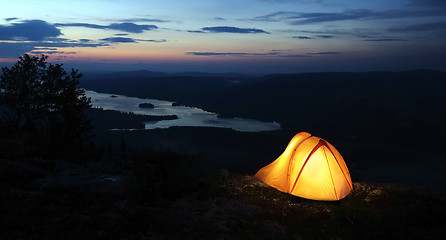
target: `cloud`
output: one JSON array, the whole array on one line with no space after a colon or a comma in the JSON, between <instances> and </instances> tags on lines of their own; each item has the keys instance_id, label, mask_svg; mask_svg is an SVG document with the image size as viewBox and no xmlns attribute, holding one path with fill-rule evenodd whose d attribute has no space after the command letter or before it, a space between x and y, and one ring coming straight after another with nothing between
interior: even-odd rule
<instances>
[{"instance_id":1,"label":"cloud","mask_svg":"<svg viewBox=\"0 0 446 240\"><path fill-rule=\"evenodd\" d=\"M139 25L131 23L116 23L105 26L93 24L83 23L51 24L42 20L28 20L6 25L0 25L0 58L5 58L16 57L27 53L40 54L38 53L53 54L57 53L64 54L73 54L77 52L64 51L60 51L60 48L73 48L78 47L83 48L87 47L92 48L107 46L117 43L125 43L148 42L159 43L166 42L166 39L156 40L139 39L124 37L128 34L118 34L112 37L98 40L85 39L75 40L59 37L63 34L58 27L68 26L94 28L95 29L111 29L131 33L139 33L146 30L156 29L157 27L153 25Z\"/></svg>"},{"instance_id":2,"label":"cloud","mask_svg":"<svg viewBox=\"0 0 446 240\"><path fill-rule=\"evenodd\" d=\"M335 37L332 35L317 35L317 38L330 39Z\"/></svg>"},{"instance_id":3,"label":"cloud","mask_svg":"<svg viewBox=\"0 0 446 240\"><path fill-rule=\"evenodd\" d=\"M157 27L153 25L140 25L132 23L115 23L105 26L93 24L81 23L51 24L42 20L27 20L5 25L0 25L0 58L5 58L16 57L28 53L38 54L39 53L53 54L57 53L66 54L74 54L75 52L60 51L59 48L73 48L78 47L83 48L87 47L92 48L107 46L116 43L125 43L148 42L159 43L166 42L166 39L156 40L137 39L125 37L128 34L118 34L112 37L98 40L85 39L75 40L59 37L63 34L58 27L68 26L79 27L84 27L98 29L111 29L131 33L139 33L146 30L156 29ZM11 18L11 21L16 20Z\"/></svg>"},{"instance_id":4,"label":"cloud","mask_svg":"<svg viewBox=\"0 0 446 240\"><path fill-rule=\"evenodd\" d=\"M379 38L375 39L367 39L362 41L377 42L399 42L406 41L408 40L397 38Z\"/></svg>"},{"instance_id":5,"label":"cloud","mask_svg":"<svg viewBox=\"0 0 446 240\"><path fill-rule=\"evenodd\" d=\"M202 32L221 33L238 33L242 34L259 33L264 33L269 34L269 33L263 30L254 28L242 28L226 26L217 26L215 27L206 27L202 28Z\"/></svg>"},{"instance_id":6,"label":"cloud","mask_svg":"<svg viewBox=\"0 0 446 240\"><path fill-rule=\"evenodd\" d=\"M33 43L34 48L35 47L50 47L63 48L86 47L97 48L95 47L109 46L109 44L101 42L98 43L91 40L86 39L78 41L71 40L65 39L56 39L53 41L37 42Z\"/></svg>"},{"instance_id":7,"label":"cloud","mask_svg":"<svg viewBox=\"0 0 446 240\"><path fill-rule=\"evenodd\" d=\"M9 22L10 21L18 20L20 18L13 17L11 18L5 18L4 20Z\"/></svg>"},{"instance_id":8,"label":"cloud","mask_svg":"<svg viewBox=\"0 0 446 240\"><path fill-rule=\"evenodd\" d=\"M255 53L237 52L187 52L186 55L201 56L269 56L276 55L279 53L272 51L274 52L262 53Z\"/></svg>"},{"instance_id":9,"label":"cloud","mask_svg":"<svg viewBox=\"0 0 446 240\"><path fill-rule=\"evenodd\" d=\"M56 50L41 48L33 50L29 53L36 55L45 55L62 54L66 55L70 54L74 54L79 53L74 51L69 52L65 51L57 51L57 48Z\"/></svg>"},{"instance_id":10,"label":"cloud","mask_svg":"<svg viewBox=\"0 0 446 240\"><path fill-rule=\"evenodd\" d=\"M207 33L205 31L197 30L189 30L186 32L193 33Z\"/></svg>"},{"instance_id":11,"label":"cloud","mask_svg":"<svg viewBox=\"0 0 446 240\"><path fill-rule=\"evenodd\" d=\"M411 6L420 7L422 6L427 7L439 7L446 8L446 1L442 0L411 0L409 4L407 5Z\"/></svg>"},{"instance_id":12,"label":"cloud","mask_svg":"<svg viewBox=\"0 0 446 240\"><path fill-rule=\"evenodd\" d=\"M280 57L291 58L298 58L307 57L311 57L310 55L300 54L290 54L288 55L283 55Z\"/></svg>"},{"instance_id":13,"label":"cloud","mask_svg":"<svg viewBox=\"0 0 446 240\"><path fill-rule=\"evenodd\" d=\"M132 23L115 23L108 25L101 25L85 23L58 23L54 26L61 27L81 27L97 29L112 30L117 30L130 33L142 33L143 31L147 31L155 29L159 28L158 27L154 25L140 25Z\"/></svg>"},{"instance_id":14,"label":"cloud","mask_svg":"<svg viewBox=\"0 0 446 240\"><path fill-rule=\"evenodd\" d=\"M31 44L25 43L16 43L4 42L0 42L0 58L15 58L33 50L35 46Z\"/></svg>"},{"instance_id":15,"label":"cloud","mask_svg":"<svg viewBox=\"0 0 446 240\"><path fill-rule=\"evenodd\" d=\"M359 38L376 38L382 34L383 34L382 31L376 31L369 28L361 28L343 29L339 29L327 28L329 29L312 31L308 30L304 30L292 31L292 33L296 33L308 35L314 35L313 38L326 39L330 39L334 38L338 36L353 36ZM387 37L380 37L383 38L389 38Z\"/></svg>"},{"instance_id":16,"label":"cloud","mask_svg":"<svg viewBox=\"0 0 446 240\"><path fill-rule=\"evenodd\" d=\"M356 10L347 10L343 12L336 13L324 12L292 12L282 11L256 17L249 20L259 21L274 22L285 21L292 25L301 25L317 23L331 22L349 20L384 19L406 18L425 17L446 16L446 12L443 10L434 9L428 10L398 10L376 11L361 9Z\"/></svg>"},{"instance_id":17,"label":"cloud","mask_svg":"<svg viewBox=\"0 0 446 240\"><path fill-rule=\"evenodd\" d=\"M132 43L136 42L135 39L131 38L119 37L112 37L108 38L104 38L99 40L109 42L116 43Z\"/></svg>"},{"instance_id":18,"label":"cloud","mask_svg":"<svg viewBox=\"0 0 446 240\"><path fill-rule=\"evenodd\" d=\"M150 42L159 43L163 43L168 41L165 39L155 40L151 40L137 39L137 41Z\"/></svg>"},{"instance_id":19,"label":"cloud","mask_svg":"<svg viewBox=\"0 0 446 240\"><path fill-rule=\"evenodd\" d=\"M57 48L42 47L39 47L35 50L48 51L57 51Z\"/></svg>"},{"instance_id":20,"label":"cloud","mask_svg":"<svg viewBox=\"0 0 446 240\"><path fill-rule=\"evenodd\" d=\"M293 36L292 38L299 39L308 40L313 38L306 36L305 36Z\"/></svg>"},{"instance_id":21,"label":"cloud","mask_svg":"<svg viewBox=\"0 0 446 240\"><path fill-rule=\"evenodd\" d=\"M306 54L311 55L334 55L343 54L340 52L330 51L326 51L324 52L308 53Z\"/></svg>"},{"instance_id":22,"label":"cloud","mask_svg":"<svg viewBox=\"0 0 446 240\"><path fill-rule=\"evenodd\" d=\"M166 40L165 39L157 40L152 40L138 39L122 37L108 37L110 38L106 38L100 39L101 41L113 43L129 43L146 42L152 42L159 43L166 42Z\"/></svg>"},{"instance_id":23,"label":"cloud","mask_svg":"<svg viewBox=\"0 0 446 240\"><path fill-rule=\"evenodd\" d=\"M234 52L187 52L186 55L203 56L220 56L237 55L248 55L248 53Z\"/></svg>"},{"instance_id":24,"label":"cloud","mask_svg":"<svg viewBox=\"0 0 446 240\"><path fill-rule=\"evenodd\" d=\"M135 33L141 33L146 30L150 30L157 29L158 27L154 25L139 25L132 23L114 23L110 25L109 24L109 29L118 30L126 32Z\"/></svg>"},{"instance_id":25,"label":"cloud","mask_svg":"<svg viewBox=\"0 0 446 240\"><path fill-rule=\"evenodd\" d=\"M48 23L42 20L28 20L18 23L14 23L11 25L0 25L0 40L19 40L38 41L42 41L49 37L56 37L62 35L61 31L54 25Z\"/></svg>"},{"instance_id":26,"label":"cloud","mask_svg":"<svg viewBox=\"0 0 446 240\"><path fill-rule=\"evenodd\" d=\"M314 39L314 37L304 36L294 36L291 38L306 40ZM330 39L335 37L332 35L317 35L315 38Z\"/></svg>"},{"instance_id":27,"label":"cloud","mask_svg":"<svg viewBox=\"0 0 446 240\"><path fill-rule=\"evenodd\" d=\"M300 54L291 54L283 53L279 50L272 50L271 52L261 53L236 52L189 52L185 53L186 55L199 56L270 56L288 58L301 58L312 57L318 55L334 55L343 54L340 52L329 51L323 52L319 52Z\"/></svg>"},{"instance_id":28,"label":"cloud","mask_svg":"<svg viewBox=\"0 0 446 240\"><path fill-rule=\"evenodd\" d=\"M90 47L93 48L104 46L109 46L110 44L104 42L96 43L90 40L86 39L75 41L62 38L55 38L50 41L41 41L43 42L35 41L32 42L28 41L16 41L0 42L0 58L15 58L22 55L26 53L32 53L36 54L40 52L48 54L53 53L61 53L61 51L57 51L58 48Z\"/></svg>"},{"instance_id":29,"label":"cloud","mask_svg":"<svg viewBox=\"0 0 446 240\"><path fill-rule=\"evenodd\" d=\"M428 31L439 30L444 31L446 28L446 22L430 22L432 23L427 23L421 24L411 25L403 27L397 27L389 28L388 31L393 32L417 32Z\"/></svg>"},{"instance_id":30,"label":"cloud","mask_svg":"<svg viewBox=\"0 0 446 240\"><path fill-rule=\"evenodd\" d=\"M293 18L298 20L292 20L291 24L295 25L299 25L313 23L330 22L334 21L347 20L355 20L371 16L371 12L367 10L357 10L355 11L350 11L342 13L304 13L298 14L300 15Z\"/></svg>"},{"instance_id":31,"label":"cloud","mask_svg":"<svg viewBox=\"0 0 446 240\"><path fill-rule=\"evenodd\" d=\"M148 18L131 18L127 19L122 19L119 21L128 22L155 22L160 23L171 22L169 21L160 19Z\"/></svg>"},{"instance_id":32,"label":"cloud","mask_svg":"<svg viewBox=\"0 0 446 240\"><path fill-rule=\"evenodd\" d=\"M87 43L92 42L92 40L88 39L79 39L79 42L82 43Z\"/></svg>"}]
</instances>

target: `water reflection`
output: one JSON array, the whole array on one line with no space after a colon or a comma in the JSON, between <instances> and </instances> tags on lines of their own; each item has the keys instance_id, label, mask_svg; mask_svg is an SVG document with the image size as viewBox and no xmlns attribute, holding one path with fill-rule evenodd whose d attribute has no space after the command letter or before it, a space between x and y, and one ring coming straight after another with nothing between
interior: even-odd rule
<instances>
[{"instance_id":1,"label":"water reflection","mask_svg":"<svg viewBox=\"0 0 446 240\"><path fill-rule=\"evenodd\" d=\"M134 114L160 116L167 115L177 115L179 119L148 122L145 123L145 129L168 128L174 126L197 126L212 127L231 128L238 131L248 132L267 131L280 129L280 124L273 122L263 122L251 119L235 118L217 118L216 114L197 108L182 106L172 106L173 102L153 99L144 99L114 94L93 92L95 91L85 90L86 96L91 98L93 107L97 107L106 110L114 110L128 113L133 112ZM155 107L153 108L142 108L138 106L141 103L152 103Z\"/></svg>"}]
</instances>

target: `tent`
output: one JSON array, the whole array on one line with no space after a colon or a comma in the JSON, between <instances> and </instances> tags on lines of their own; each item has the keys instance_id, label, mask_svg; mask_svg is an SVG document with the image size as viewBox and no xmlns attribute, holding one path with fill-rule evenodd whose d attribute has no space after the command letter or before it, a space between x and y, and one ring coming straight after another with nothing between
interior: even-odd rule
<instances>
[{"instance_id":1,"label":"tent","mask_svg":"<svg viewBox=\"0 0 446 240\"><path fill-rule=\"evenodd\" d=\"M289 193L293 195L309 199L318 200L339 200L347 196L353 190L351 178L347 167L340 153L328 142L320 138L305 132L301 132L294 136L283 153L273 162L259 170L254 176L269 185L283 192Z\"/></svg>"}]
</instances>

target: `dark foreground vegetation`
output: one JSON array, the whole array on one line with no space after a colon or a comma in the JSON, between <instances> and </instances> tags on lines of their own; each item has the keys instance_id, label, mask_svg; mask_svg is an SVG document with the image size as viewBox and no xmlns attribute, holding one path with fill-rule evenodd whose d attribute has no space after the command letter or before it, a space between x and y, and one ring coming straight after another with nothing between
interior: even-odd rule
<instances>
[{"instance_id":1,"label":"dark foreground vegetation","mask_svg":"<svg viewBox=\"0 0 446 240\"><path fill-rule=\"evenodd\" d=\"M17 161L0 159L0 210L2 214L0 239L439 239L443 236L446 219L446 205L444 200L436 198L424 190L404 187L354 182L354 193L339 202L323 202L307 200L282 193L268 186L249 175L234 175L225 170L211 171L204 169L198 156L183 155L170 152L146 151L135 154L127 151L116 151L105 154L103 159L78 164L60 159L34 161Z\"/></svg>"},{"instance_id":2,"label":"dark foreground vegetation","mask_svg":"<svg viewBox=\"0 0 446 240\"><path fill-rule=\"evenodd\" d=\"M187 73L187 78L142 72L120 75L133 77L124 86L119 79L111 79L109 83L90 82L91 89L143 97L162 98L219 112L226 116L240 116L281 122L283 129L269 132L243 133L227 129L178 127L145 131L141 122L173 119L177 116L150 117L89 108L90 102L77 86L81 75L74 70L68 75L60 65L46 64L46 58L23 56L12 69L4 68L0 80L0 133L0 239L439 239L443 237L446 220L446 205L443 192L432 192L441 185L441 178L429 188L386 184L377 184L379 174L365 175L366 169L384 163L395 167L387 169L396 174L407 161L423 166L444 160L441 141L445 128L442 124L444 101L442 91L444 72L423 72L427 89L421 89L415 79L421 73L372 73L373 79L380 78L378 82L357 82L353 79L367 80L366 75L346 74L267 76L256 80L237 75L215 76ZM277 157L296 132L307 131L328 139L343 154L354 181L354 192L342 200L334 202L311 201L280 192L253 178L254 172ZM113 128L133 128L137 131L109 131ZM418 179L427 179L431 172L422 172ZM398 81L385 82L394 76ZM403 76L413 80L404 83Z\"/></svg>"}]
</instances>

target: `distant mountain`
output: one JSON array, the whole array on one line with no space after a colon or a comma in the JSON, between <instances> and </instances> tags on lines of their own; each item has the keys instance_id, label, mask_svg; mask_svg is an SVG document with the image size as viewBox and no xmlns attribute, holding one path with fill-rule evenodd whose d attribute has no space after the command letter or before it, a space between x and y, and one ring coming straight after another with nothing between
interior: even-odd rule
<instances>
[{"instance_id":1,"label":"distant mountain","mask_svg":"<svg viewBox=\"0 0 446 240\"><path fill-rule=\"evenodd\" d=\"M140 70L136 71L131 71L115 72L95 74L89 74L85 77L89 79L108 78L147 78L170 77L177 77L181 76L190 77L204 77L227 78L232 78L232 79L236 78L240 79L249 78L253 78L254 76L238 73L233 72L221 73L196 72L182 72L174 73L170 74L162 72L155 72L147 70Z\"/></svg>"},{"instance_id":2,"label":"distant mountain","mask_svg":"<svg viewBox=\"0 0 446 240\"><path fill-rule=\"evenodd\" d=\"M216 92L229 86L234 85L236 80L244 78L226 77L219 77L212 74L199 73L188 73L191 76L170 74L146 71L134 71L130 72L121 72L108 74L94 75L90 75L81 80L80 87L101 92L113 93L145 98L154 98L175 101L181 104L191 105L189 100L194 99L193 103L198 99L212 92Z\"/></svg>"},{"instance_id":3,"label":"distant mountain","mask_svg":"<svg viewBox=\"0 0 446 240\"><path fill-rule=\"evenodd\" d=\"M318 113L320 109L325 109L326 114L338 108L345 112L345 107L339 106L356 104L360 101L370 104L379 104L401 108L407 111L409 102L420 108L420 102L443 97L442 89L446 89L446 72L424 70L399 72L338 72L287 74L266 75L262 77L248 78L244 75L230 74L224 74L217 76L210 73L198 73L194 72L173 74L145 71L124 72L86 77L80 85L85 88L102 92L114 93L147 98L155 98L175 101L182 104L199 106L205 109L217 112L225 116L236 116L256 118L272 121L279 120L293 124L296 115L300 118L308 118L313 113ZM443 101L439 98L439 102L433 102L427 107L437 105Z\"/></svg>"},{"instance_id":4,"label":"distant mountain","mask_svg":"<svg viewBox=\"0 0 446 240\"><path fill-rule=\"evenodd\" d=\"M252 78L254 77L249 75L238 73L229 72L227 73L215 73L197 72L179 72L172 75L178 76L182 76L199 77L211 77L230 78Z\"/></svg>"},{"instance_id":5,"label":"distant mountain","mask_svg":"<svg viewBox=\"0 0 446 240\"><path fill-rule=\"evenodd\" d=\"M336 140L335 145L340 147L345 156L358 165L373 161L390 162L409 161L429 161L433 159L441 159L444 139L446 135L446 96L443 92L446 88L446 72L425 70L398 72L365 72L361 73L349 72L285 74L268 75L251 79L241 78L238 84L234 84L235 78L218 77L205 74L186 76L159 75L155 77L146 72L135 72L101 76L81 81L81 86L95 91L147 98L164 99L218 113L225 117L240 117L279 122L282 126L284 131L294 133L306 131L317 136Z\"/></svg>"},{"instance_id":6,"label":"distant mountain","mask_svg":"<svg viewBox=\"0 0 446 240\"><path fill-rule=\"evenodd\" d=\"M114 78L112 79L119 78L135 78L135 77L139 78L143 77L143 78L164 77L168 76L168 74L166 73L160 72L156 72L145 70L140 70L138 71L134 71L116 72L100 74L96 74L86 75L85 78L89 80L92 79L101 79Z\"/></svg>"},{"instance_id":7,"label":"distant mountain","mask_svg":"<svg viewBox=\"0 0 446 240\"><path fill-rule=\"evenodd\" d=\"M82 81L82 86L92 90L138 97L164 99L218 113L220 117L238 117L277 122L281 124L282 129L267 134L275 135L290 136L303 131L328 140L338 149L353 171L360 171L386 164L392 167L388 172L397 171L408 163L416 163L422 170L424 165L439 163L444 164L444 136L446 136L446 93L446 72L425 70L398 72L337 72L265 75L261 77L247 79L241 78L238 84L232 83L238 79L212 76L174 76L144 77L139 74L119 74ZM240 156L240 163L245 161ZM218 138L222 136L211 136Z\"/></svg>"},{"instance_id":8,"label":"distant mountain","mask_svg":"<svg viewBox=\"0 0 446 240\"><path fill-rule=\"evenodd\" d=\"M316 116L312 121L331 121L340 114L351 114L352 110L345 107L361 108L360 104L371 105L375 107L384 109L393 108L403 109L408 112L415 108L427 110L435 106L439 107L444 103L446 96L443 92L446 87L446 72L426 70L394 72L373 72L355 73L349 72L287 74L273 75L267 75L251 82L230 86L212 95L202 105L222 114L249 117L255 117L267 120L279 120L292 124L298 124L295 119L309 119L315 115L325 115L321 120Z\"/></svg>"}]
</instances>

